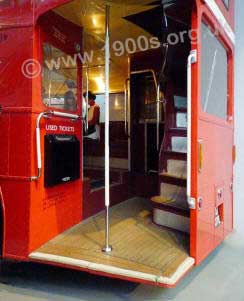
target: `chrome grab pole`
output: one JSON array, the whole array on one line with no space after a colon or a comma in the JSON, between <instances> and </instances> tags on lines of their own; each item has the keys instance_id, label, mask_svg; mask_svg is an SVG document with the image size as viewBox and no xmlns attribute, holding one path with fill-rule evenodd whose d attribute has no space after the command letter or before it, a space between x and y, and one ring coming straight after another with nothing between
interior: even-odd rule
<instances>
[{"instance_id":1,"label":"chrome grab pole","mask_svg":"<svg viewBox=\"0 0 244 301\"><path fill-rule=\"evenodd\" d=\"M196 203L195 205L195 200L191 195L191 161L192 153L191 149L192 145L191 139L192 141L192 134L191 136L192 130L192 64L197 62L197 51L193 49L188 57L187 68L187 201L190 209L195 209Z\"/></svg>"},{"instance_id":2,"label":"chrome grab pole","mask_svg":"<svg viewBox=\"0 0 244 301\"><path fill-rule=\"evenodd\" d=\"M48 113L44 112L38 115L36 123L36 146L37 164L37 168L38 172L37 176L33 177L32 178L33 182L34 180L37 181L41 176L42 172L42 168L41 151L41 142L40 127L40 123L42 118L47 116L47 114Z\"/></svg>"},{"instance_id":3,"label":"chrome grab pole","mask_svg":"<svg viewBox=\"0 0 244 301\"><path fill-rule=\"evenodd\" d=\"M89 103L89 98L88 94L89 90L89 69L87 65L86 70L86 117L85 130L87 133L89 126L89 119L88 117L89 113L88 109Z\"/></svg>"},{"instance_id":4,"label":"chrome grab pole","mask_svg":"<svg viewBox=\"0 0 244 301\"><path fill-rule=\"evenodd\" d=\"M106 212L105 225L106 223L105 230L105 245L102 250L103 252L108 253L112 252L112 248L109 243L110 233L109 213L110 201L110 163L109 134L109 122L110 94L109 96L110 90L110 84L109 80L110 72L110 34L109 30L110 23L109 25L110 17L110 6L106 4L106 12L105 47L105 202Z\"/></svg>"},{"instance_id":5,"label":"chrome grab pole","mask_svg":"<svg viewBox=\"0 0 244 301\"><path fill-rule=\"evenodd\" d=\"M125 123L125 134L129 133L128 132L128 125L127 127L128 119L128 92L129 94L128 89L128 84L130 80L127 78L125 82L125 88L124 92L125 96L124 111Z\"/></svg>"},{"instance_id":6,"label":"chrome grab pole","mask_svg":"<svg viewBox=\"0 0 244 301\"><path fill-rule=\"evenodd\" d=\"M155 86L156 90L157 88L157 80L155 71L152 69L141 69L143 70L133 71L129 73L132 75L147 73L152 73Z\"/></svg>"},{"instance_id":7,"label":"chrome grab pole","mask_svg":"<svg viewBox=\"0 0 244 301\"><path fill-rule=\"evenodd\" d=\"M127 124L128 131L128 171L131 171L131 98L130 83L130 79L129 77L128 82L129 87L127 93L128 91L127 100L127 111L128 115L127 117L128 125Z\"/></svg>"},{"instance_id":8,"label":"chrome grab pole","mask_svg":"<svg viewBox=\"0 0 244 301\"><path fill-rule=\"evenodd\" d=\"M157 151L159 151L160 135L160 83L158 83L157 88L157 99L156 103L157 109L157 122L156 131Z\"/></svg>"},{"instance_id":9,"label":"chrome grab pole","mask_svg":"<svg viewBox=\"0 0 244 301\"><path fill-rule=\"evenodd\" d=\"M138 74L148 73L152 73L153 78L157 95L156 104L157 118L156 134L156 138L157 150L159 150L160 126L160 102L161 104L160 97L160 85L157 81L157 78L154 70L152 69L145 69L143 70L133 71L132 70L131 75Z\"/></svg>"}]
</instances>

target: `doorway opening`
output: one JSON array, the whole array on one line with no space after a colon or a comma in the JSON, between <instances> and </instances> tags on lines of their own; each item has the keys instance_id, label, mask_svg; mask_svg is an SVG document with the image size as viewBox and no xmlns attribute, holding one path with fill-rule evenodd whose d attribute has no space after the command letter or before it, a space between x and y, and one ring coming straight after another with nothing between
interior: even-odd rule
<instances>
[{"instance_id":1,"label":"doorway opening","mask_svg":"<svg viewBox=\"0 0 244 301\"><path fill-rule=\"evenodd\" d=\"M110 190L111 206L110 227L113 250L109 255L101 252L104 243L105 161L104 155L106 118L104 114L105 108L105 39L106 1L81 1L76 0L54 10L54 13L80 26L83 37L83 53L86 58L82 65L82 89L84 110L83 135L83 222L61 234L30 255L32 259L64 264L65 265L137 281L143 281L160 285L173 286L194 265L194 259L189 256L189 240L190 211L187 201L186 191L187 177L187 59L191 49L190 37L192 6L191 1L162 1L162 3L147 1L109 1L110 11L110 88L109 93L110 117L109 121L110 137ZM88 134L94 102L99 112L95 125L99 128L99 135L92 137ZM88 98L88 93L93 95L93 105Z\"/></svg>"}]
</instances>

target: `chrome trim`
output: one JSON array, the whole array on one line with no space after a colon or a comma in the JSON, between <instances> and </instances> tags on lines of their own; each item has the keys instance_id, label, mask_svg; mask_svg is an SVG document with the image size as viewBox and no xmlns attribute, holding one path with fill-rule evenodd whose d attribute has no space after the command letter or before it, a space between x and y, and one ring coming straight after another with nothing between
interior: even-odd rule
<instances>
[{"instance_id":1,"label":"chrome trim","mask_svg":"<svg viewBox=\"0 0 244 301\"><path fill-rule=\"evenodd\" d=\"M106 216L105 221L106 225L105 232L105 245L102 251L108 253L112 251L112 247L109 245L110 229L109 213L110 201L110 158L109 135L109 126L110 92L110 83L109 79L110 73L110 6L106 4L106 22L105 45L105 198Z\"/></svg>"},{"instance_id":2,"label":"chrome trim","mask_svg":"<svg viewBox=\"0 0 244 301\"><path fill-rule=\"evenodd\" d=\"M192 137L191 133L192 129L192 64L197 62L197 51L193 49L188 57L187 68L187 198L188 204L190 209L195 209L196 207L196 203L195 199L191 197L191 153L192 155L191 148L192 146L191 141Z\"/></svg>"},{"instance_id":3,"label":"chrome trim","mask_svg":"<svg viewBox=\"0 0 244 301\"><path fill-rule=\"evenodd\" d=\"M146 69L142 70L134 71L130 72L131 75L137 74L141 74L149 72L151 72L153 75L154 80L156 91L158 86L156 75L154 70L152 69Z\"/></svg>"},{"instance_id":4,"label":"chrome trim","mask_svg":"<svg viewBox=\"0 0 244 301\"><path fill-rule=\"evenodd\" d=\"M204 1L207 5L218 21L223 28L225 32L228 36L232 43L235 45L235 34L226 19L219 7L215 1L216 0L204 0Z\"/></svg>"},{"instance_id":5,"label":"chrome trim","mask_svg":"<svg viewBox=\"0 0 244 301\"><path fill-rule=\"evenodd\" d=\"M157 89L157 99L156 103L157 109L157 117L156 134L156 139L157 147L157 151L159 151L160 135L160 102L161 104L160 99L160 84L158 84Z\"/></svg>"},{"instance_id":6,"label":"chrome trim","mask_svg":"<svg viewBox=\"0 0 244 301\"><path fill-rule=\"evenodd\" d=\"M146 123L144 123L144 170L145 174L147 173L148 169L148 137L147 133L148 129L148 124Z\"/></svg>"},{"instance_id":7,"label":"chrome trim","mask_svg":"<svg viewBox=\"0 0 244 301\"><path fill-rule=\"evenodd\" d=\"M124 109L125 125L125 134L129 133L128 132L127 121L128 123L128 98L129 94L128 89L128 84L130 80L128 77L125 82L125 86L124 90L125 96Z\"/></svg>"},{"instance_id":8,"label":"chrome trim","mask_svg":"<svg viewBox=\"0 0 244 301\"><path fill-rule=\"evenodd\" d=\"M30 179L32 180L30 181L35 181L39 180L42 174L42 169L41 150L41 142L40 127L40 123L42 119L42 118L46 118L50 116L50 115L56 117L67 118L76 120L80 118L80 116L78 115L66 113L55 111L46 111L48 112L43 112L38 115L36 122L36 146L37 164L37 168L38 172L36 176L32 176Z\"/></svg>"},{"instance_id":9,"label":"chrome trim","mask_svg":"<svg viewBox=\"0 0 244 301\"><path fill-rule=\"evenodd\" d=\"M86 115L85 130L87 133L89 126L88 122L89 123L88 115L89 113L88 109L89 103L89 98L88 94L89 90L89 69L87 65L86 70Z\"/></svg>"}]
</instances>

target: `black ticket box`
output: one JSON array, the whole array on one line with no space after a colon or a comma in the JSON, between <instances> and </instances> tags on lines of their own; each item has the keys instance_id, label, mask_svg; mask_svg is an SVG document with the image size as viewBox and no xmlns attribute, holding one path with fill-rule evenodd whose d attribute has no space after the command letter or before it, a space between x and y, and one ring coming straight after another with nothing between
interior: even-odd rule
<instances>
[{"instance_id":1,"label":"black ticket box","mask_svg":"<svg viewBox=\"0 0 244 301\"><path fill-rule=\"evenodd\" d=\"M46 188L55 186L55 185L67 183L76 180L80 178L80 143L76 136L72 135L45 135L44 142L45 153L44 174L44 180Z\"/></svg>"}]
</instances>

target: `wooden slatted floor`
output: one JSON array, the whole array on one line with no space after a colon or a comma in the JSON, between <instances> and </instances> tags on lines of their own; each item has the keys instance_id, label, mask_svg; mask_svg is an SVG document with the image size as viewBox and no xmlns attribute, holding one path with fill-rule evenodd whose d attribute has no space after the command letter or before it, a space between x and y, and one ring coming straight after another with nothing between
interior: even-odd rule
<instances>
[{"instance_id":1,"label":"wooden slatted floor","mask_svg":"<svg viewBox=\"0 0 244 301\"><path fill-rule=\"evenodd\" d=\"M101 253L101 250L104 244L104 212L98 214L63 233L47 243L30 255L30 258L41 261L62 263L66 265L75 266L82 268L105 272L133 278L148 280L170 284L177 280L194 264L194 260L188 256L189 239L187 235L158 227L152 223L151 212L151 208L148 201L140 198L134 198L111 208L110 214L111 228L110 238L113 249L112 253L108 254Z\"/></svg>"}]
</instances>

